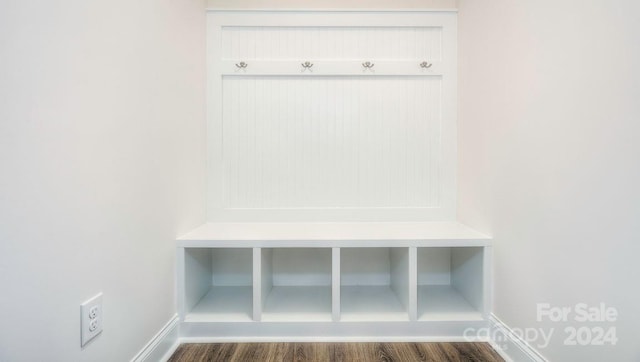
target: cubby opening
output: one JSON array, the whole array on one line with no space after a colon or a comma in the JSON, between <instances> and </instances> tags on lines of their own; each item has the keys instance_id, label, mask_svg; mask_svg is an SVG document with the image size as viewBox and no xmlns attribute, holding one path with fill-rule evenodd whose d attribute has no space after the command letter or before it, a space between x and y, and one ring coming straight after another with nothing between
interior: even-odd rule
<instances>
[{"instance_id":1,"label":"cubby opening","mask_svg":"<svg viewBox=\"0 0 640 362\"><path fill-rule=\"evenodd\" d=\"M330 248L263 248L261 254L261 265L262 321L332 321L332 304L331 291L332 271L331 267L332 257Z\"/></svg>"},{"instance_id":2,"label":"cubby opening","mask_svg":"<svg viewBox=\"0 0 640 362\"><path fill-rule=\"evenodd\" d=\"M252 248L185 248L185 302L186 312L185 321L197 322L202 321L252 321L253 306L252 279Z\"/></svg>"},{"instance_id":3,"label":"cubby opening","mask_svg":"<svg viewBox=\"0 0 640 362\"><path fill-rule=\"evenodd\" d=\"M483 252L483 247L437 247L433 248L418 248L417 252L418 266L418 310L417 316L420 321L473 320L482 320L484 307L483 294L484 283Z\"/></svg>"},{"instance_id":4,"label":"cubby opening","mask_svg":"<svg viewBox=\"0 0 640 362\"><path fill-rule=\"evenodd\" d=\"M342 248L340 252L341 286L341 321L407 321L409 305L409 248Z\"/></svg>"}]
</instances>

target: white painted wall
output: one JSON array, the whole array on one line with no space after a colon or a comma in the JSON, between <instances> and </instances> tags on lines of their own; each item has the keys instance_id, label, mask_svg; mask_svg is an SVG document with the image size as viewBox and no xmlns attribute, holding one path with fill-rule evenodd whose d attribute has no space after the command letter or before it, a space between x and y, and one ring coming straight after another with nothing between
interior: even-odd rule
<instances>
[{"instance_id":1,"label":"white painted wall","mask_svg":"<svg viewBox=\"0 0 640 362\"><path fill-rule=\"evenodd\" d=\"M203 0L177 1L28 1L10 0L0 2L0 361L126 361L132 358L175 313L174 292L175 237L204 221L205 133L205 4ZM104 292L104 333L82 351L80 347L79 304L100 291Z\"/></svg>"},{"instance_id":2,"label":"white painted wall","mask_svg":"<svg viewBox=\"0 0 640 362\"><path fill-rule=\"evenodd\" d=\"M495 314L511 327L556 329L551 345L539 351L552 361L640 361L638 338L640 315L640 290L638 286L640 241L640 100L640 2L630 0L618 1L462 0L459 5L460 96L459 216L461 220L495 237ZM620 340L616 347L572 347L563 345L565 323L536 322L536 305L539 301L558 306L603 302L618 309L620 316L615 326Z\"/></svg>"}]
</instances>

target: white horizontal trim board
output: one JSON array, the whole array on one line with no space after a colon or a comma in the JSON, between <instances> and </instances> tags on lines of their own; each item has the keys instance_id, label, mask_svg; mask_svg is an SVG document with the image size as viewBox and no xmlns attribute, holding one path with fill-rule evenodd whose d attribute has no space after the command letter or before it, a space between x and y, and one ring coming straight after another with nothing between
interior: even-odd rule
<instances>
[{"instance_id":1,"label":"white horizontal trim board","mask_svg":"<svg viewBox=\"0 0 640 362\"><path fill-rule=\"evenodd\" d=\"M534 348L512 331L512 329L505 324L492 313L489 318L490 331L491 335L491 345L506 361L523 362L548 362L548 360L544 357Z\"/></svg>"},{"instance_id":2,"label":"white horizontal trim board","mask_svg":"<svg viewBox=\"0 0 640 362\"><path fill-rule=\"evenodd\" d=\"M211 11L207 13L209 29L229 27L389 27L393 28L404 27L455 27L457 18L455 13L422 11L416 11L406 12L389 10L385 11L362 11L357 13L350 11L311 11L298 11L294 14L283 11L256 12L250 11Z\"/></svg>"},{"instance_id":3,"label":"white horizontal trim board","mask_svg":"<svg viewBox=\"0 0 640 362\"><path fill-rule=\"evenodd\" d=\"M328 222L324 223L206 223L178 238L178 245L185 247L313 247L389 247L422 246L426 247L481 246L489 245L491 237L474 230L459 222Z\"/></svg>"},{"instance_id":4,"label":"white horizontal trim board","mask_svg":"<svg viewBox=\"0 0 640 362\"><path fill-rule=\"evenodd\" d=\"M372 0L365 2L357 0L332 0L313 3L290 0L264 1L262 0L207 0L207 9L211 10L260 11L326 11L330 10L339 11L355 11L359 12L368 11L446 11L457 11L457 0L403 0L399 1L387 0Z\"/></svg>"},{"instance_id":5,"label":"white horizontal trim board","mask_svg":"<svg viewBox=\"0 0 640 362\"><path fill-rule=\"evenodd\" d=\"M441 76L445 75L444 68L441 62L425 59L419 60L375 60L373 68L363 68L363 60L336 61L307 59L302 62L297 60L250 60L240 57L233 60L218 61L217 67L220 71L220 76L256 76L260 75L279 76L299 76L301 81L306 77L333 76L434 76ZM421 68L420 63L427 60L432 65L428 68ZM304 68L301 64L307 61L314 65L310 68ZM239 63L246 60L247 68L238 68ZM414 78L423 81L428 79Z\"/></svg>"},{"instance_id":6,"label":"white horizontal trim board","mask_svg":"<svg viewBox=\"0 0 640 362\"><path fill-rule=\"evenodd\" d=\"M289 336L286 339L280 336L254 337L256 336L244 337L230 337L226 336L216 337L184 337L180 338L180 343L269 343L288 342L311 343L365 343L370 342L391 343L396 342L400 343L407 342L438 342L442 343L453 342L491 342L483 336L472 337L466 338L462 336L412 336L406 335L404 336L380 336L376 337L366 336L320 337L316 336L310 337Z\"/></svg>"},{"instance_id":7,"label":"white horizontal trim board","mask_svg":"<svg viewBox=\"0 0 640 362\"><path fill-rule=\"evenodd\" d=\"M180 344L179 331L179 319L176 313L160 330L142 349L130 362L148 362L167 361L175 351Z\"/></svg>"},{"instance_id":8,"label":"white horizontal trim board","mask_svg":"<svg viewBox=\"0 0 640 362\"><path fill-rule=\"evenodd\" d=\"M217 222L334 221L398 221L451 220L455 218L456 118L456 15L441 13L356 13L310 12L288 13L236 12L209 12L208 17L208 120L209 173L208 220ZM301 64L308 61L314 65L305 69ZM429 68L419 66L423 61L430 64Z\"/></svg>"},{"instance_id":9,"label":"white horizontal trim board","mask_svg":"<svg viewBox=\"0 0 640 362\"><path fill-rule=\"evenodd\" d=\"M221 59L226 60L242 59L247 60L297 60L301 59L312 60L364 60L368 59L389 60L419 59L434 61L442 61L442 26L423 26L415 27L403 26L369 27L352 25L347 27L317 26L306 26L286 27L280 26L258 27L245 26L239 27L222 27Z\"/></svg>"},{"instance_id":10,"label":"white horizontal trim board","mask_svg":"<svg viewBox=\"0 0 640 362\"><path fill-rule=\"evenodd\" d=\"M486 341L484 336L470 336L466 339L464 331L470 328L481 330L487 328L489 324L485 321L409 322L316 322L310 323L288 322L233 323L181 323L181 338L185 341L215 341L238 342L255 341L302 342L311 341L316 342L325 341L329 342L368 341L449 341Z\"/></svg>"}]
</instances>

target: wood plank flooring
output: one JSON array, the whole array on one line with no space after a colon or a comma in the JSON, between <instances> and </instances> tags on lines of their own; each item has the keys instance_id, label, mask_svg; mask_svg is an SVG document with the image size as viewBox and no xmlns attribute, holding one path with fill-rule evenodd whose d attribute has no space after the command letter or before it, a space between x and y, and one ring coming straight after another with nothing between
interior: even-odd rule
<instances>
[{"instance_id":1,"label":"wood plank flooring","mask_svg":"<svg viewBox=\"0 0 640 362\"><path fill-rule=\"evenodd\" d=\"M169 362L204 362L231 361L236 362L267 361L273 362L288 361L314 361L373 362L377 361L394 362L404 362L421 361L440 362L444 361L461 362L473 361L482 362L500 362L504 361L491 347L488 343L241 343L235 344L182 344L170 358Z\"/></svg>"}]
</instances>

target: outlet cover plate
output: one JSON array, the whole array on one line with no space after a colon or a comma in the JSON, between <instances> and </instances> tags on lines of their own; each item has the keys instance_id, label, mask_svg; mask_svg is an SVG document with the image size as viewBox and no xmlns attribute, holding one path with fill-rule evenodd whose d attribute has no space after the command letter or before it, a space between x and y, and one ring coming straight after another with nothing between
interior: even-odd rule
<instances>
[{"instance_id":1,"label":"outlet cover plate","mask_svg":"<svg viewBox=\"0 0 640 362\"><path fill-rule=\"evenodd\" d=\"M100 293L81 304L81 347L83 347L90 341L102 332L103 319L102 306L102 300L103 294Z\"/></svg>"}]
</instances>

